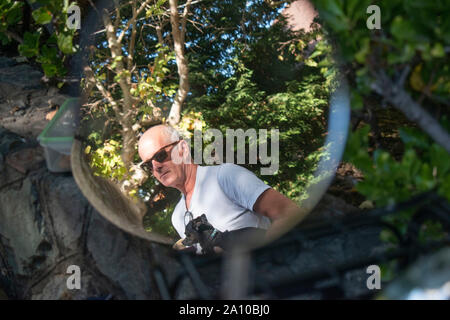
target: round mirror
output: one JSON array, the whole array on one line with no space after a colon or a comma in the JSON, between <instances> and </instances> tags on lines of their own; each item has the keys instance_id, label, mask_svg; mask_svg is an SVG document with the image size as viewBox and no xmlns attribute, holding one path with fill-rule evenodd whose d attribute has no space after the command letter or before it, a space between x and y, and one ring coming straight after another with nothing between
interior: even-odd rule
<instances>
[{"instance_id":1,"label":"round mirror","mask_svg":"<svg viewBox=\"0 0 450 320\"><path fill-rule=\"evenodd\" d=\"M349 121L349 99L347 84L339 78L332 47L320 25L312 21L317 14L312 7L292 9L284 4L261 1L244 2L240 1L136 1L95 1L95 9L88 5L86 22L81 31L81 53L77 60L82 71L80 110L81 124L72 151L72 168L75 178L83 193L102 215L121 229L148 240L166 244L176 243L183 249L196 246L197 252L206 252L203 247L218 252L215 245L200 245L201 241L223 238L230 239L235 230L263 231L256 245L276 239L305 219L328 188L343 153ZM309 10L306 18L298 22L298 14Z\"/></svg>"}]
</instances>

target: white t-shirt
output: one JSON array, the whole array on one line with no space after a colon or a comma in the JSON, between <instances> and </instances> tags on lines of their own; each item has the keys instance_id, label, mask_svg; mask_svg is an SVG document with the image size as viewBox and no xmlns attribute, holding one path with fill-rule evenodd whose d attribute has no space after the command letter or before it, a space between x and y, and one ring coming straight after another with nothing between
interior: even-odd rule
<instances>
[{"instance_id":1,"label":"white t-shirt","mask_svg":"<svg viewBox=\"0 0 450 320\"><path fill-rule=\"evenodd\" d=\"M189 210L195 218L203 214L205 214L209 223L214 227L220 231L230 231L248 227L254 227L266 229L270 226L270 219L257 213L252 210L254 204L258 198L266 189L270 188L253 173L245 168L231 163L223 163L223 164L211 166L198 166L197 168L195 184ZM185 226L184 217L187 209L184 194L176 206L172 215L172 223L181 238L185 238ZM186 223L190 220L186 218Z\"/></svg>"}]
</instances>

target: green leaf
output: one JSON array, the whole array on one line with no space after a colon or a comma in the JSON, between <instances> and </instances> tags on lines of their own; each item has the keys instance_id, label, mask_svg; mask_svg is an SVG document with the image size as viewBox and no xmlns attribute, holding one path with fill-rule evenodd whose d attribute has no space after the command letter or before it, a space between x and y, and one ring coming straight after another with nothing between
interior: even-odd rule
<instances>
[{"instance_id":1,"label":"green leaf","mask_svg":"<svg viewBox=\"0 0 450 320\"><path fill-rule=\"evenodd\" d=\"M355 57L356 61L362 64L365 63L366 58L367 56L370 52L370 40L367 36L367 38L362 39L361 43L361 47L359 51L355 54Z\"/></svg>"},{"instance_id":2,"label":"green leaf","mask_svg":"<svg viewBox=\"0 0 450 320\"><path fill-rule=\"evenodd\" d=\"M361 96L356 90L352 90L351 95L351 108L354 110L359 110L363 108L363 100Z\"/></svg>"},{"instance_id":3,"label":"green leaf","mask_svg":"<svg viewBox=\"0 0 450 320\"><path fill-rule=\"evenodd\" d=\"M306 65L310 67L317 67L318 63L317 65L317 62L311 59L307 59L306 61L305 59L305 65Z\"/></svg>"},{"instance_id":4,"label":"green leaf","mask_svg":"<svg viewBox=\"0 0 450 320\"><path fill-rule=\"evenodd\" d=\"M429 145L429 142L427 138L424 134L424 133L417 129L413 128L401 128L400 131L400 137L405 144L409 145L423 149L427 149Z\"/></svg>"},{"instance_id":5,"label":"green leaf","mask_svg":"<svg viewBox=\"0 0 450 320\"><path fill-rule=\"evenodd\" d=\"M445 149L438 145L434 143L431 147L429 152L431 163L431 164L436 167L437 171L438 176L444 176L449 174L450 168L450 156L446 151Z\"/></svg>"},{"instance_id":6,"label":"green leaf","mask_svg":"<svg viewBox=\"0 0 450 320\"><path fill-rule=\"evenodd\" d=\"M341 5L342 5L342 2L340 1L334 0L330 0L328 1L327 2L327 9L336 16L343 17L344 15Z\"/></svg>"},{"instance_id":7,"label":"green leaf","mask_svg":"<svg viewBox=\"0 0 450 320\"><path fill-rule=\"evenodd\" d=\"M9 26L18 22L22 19L22 10L21 8L23 4L22 2L15 1L10 8L5 11L7 12L2 12L6 17L6 21ZM1 11L1 6L0 8L0 13Z\"/></svg>"},{"instance_id":8,"label":"green leaf","mask_svg":"<svg viewBox=\"0 0 450 320\"><path fill-rule=\"evenodd\" d=\"M39 54L39 42L40 34L38 33L31 33L27 31L24 36L24 39L23 44L19 45L18 49L21 55L27 57L31 57L35 56Z\"/></svg>"},{"instance_id":9,"label":"green leaf","mask_svg":"<svg viewBox=\"0 0 450 320\"><path fill-rule=\"evenodd\" d=\"M42 67L44 72L47 77L51 77L55 76L58 72L56 65L52 64L42 64Z\"/></svg>"},{"instance_id":10,"label":"green leaf","mask_svg":"<svg viewBox=\"0 0 450 320\"><path fill-rule=\"evenodd\" d=\"M440 43L436 43L431 50L431 56L438 58L441 58L445 56L445 53L443 45Z\"/></svg>"},{"instance_id":11,"label":"green leaf","mask_svg":"<svg viewBox=\"0 0 450 320\"><path fill-rule=\"evenodd\" d=\"M397 16L393 21L391 27L391 32L396 39L414 42L417 42L417 35L415 31L414 25L409 21L400 16Z\"/></svg>"},{"instance_id":12,"label":"green leaf","mask_svg":"<svg viewBox=\"0 0 450 320\"><path fill-rule=\"evenodd\" d=\"M36 23L44 25L50 23L52 19L52 15L50 11L45 7L42 7L38 9L33 11L32 14L33 18L36 22Z\"/></svg>"},{"instance_id":13,"label":"green leaf","mask_svg":"<svg viewBox=\"0 0 450 320\"><path fill-rule=\"evenodd\" d=\"M70 54L74 53L74 49L72 44L73 38L73 36L69 34L69 35L62 33L57 36L57 42L58 46L62 53L66 54Z\"/></svg>"}]
</instances>

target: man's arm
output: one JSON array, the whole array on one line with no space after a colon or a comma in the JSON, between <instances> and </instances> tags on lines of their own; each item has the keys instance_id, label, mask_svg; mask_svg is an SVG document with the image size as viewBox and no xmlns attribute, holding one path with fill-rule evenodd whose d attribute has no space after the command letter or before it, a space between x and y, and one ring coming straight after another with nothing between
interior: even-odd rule
<instances>
[{"instance_id":1,"label":"man's arm","mask_svg":"<svg viewBox=\"0 0 450 320\"><path fill-rule=\"evenodd\" d=\"M286 197L266 184L254 174L250 171L242 167L232 164L225 164L221 166L218 175L218 179L222 189L228 197L241 206L262 215L266 216L273 222L267 231L265 240L270 241L276 239L293 226L305 218L310 211L298 207L295 202Z\"/></svg>"},{"instance_id":2,"label":"man's arm","mask_svg":"<svg viewBox=\"0 0 450 320\"><path fill-rule=\"evenodd\" d=\"M271 225L267 231L265 238L266 243L276 239L306 217L309 211L299 208L296 203L272 188L269 188L260 195L253 206L253 211L268 217L272 221Z\"/></svg>"}]
</instances>

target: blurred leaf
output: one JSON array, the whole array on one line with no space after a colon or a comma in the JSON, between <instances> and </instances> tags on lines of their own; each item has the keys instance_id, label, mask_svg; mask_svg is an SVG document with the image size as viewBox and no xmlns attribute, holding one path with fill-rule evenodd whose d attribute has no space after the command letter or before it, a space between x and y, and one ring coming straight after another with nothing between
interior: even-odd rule
<instances>
[{"instance_id":1,"label":"blurred leaf","mask_svg":"<svg viewBox=\"0 0 450 320\"><path fill-rule=\"evenodd\" d=\"M72 44L73 40L73 36L70 34L66 34L62 33L57 36L57 43L60 50L65 54L70 54L74 53L74 48Z\"/></svg>"},{"instance_id":2,"label":"blurred leaf","mask_svg":"<svg viewBox=\"0 0 450 320\"><path fill-rule=\"evenodd\" d=\"M41 7L38 9L33 11L32 14L33 18L36 22L36 23L44 25L50 23L52 19L52 15L50 11L44 6L45 7Z\"/></svg>"},{"instance_id":3,"label":"blurred leaf","mask_svg":"<svg viewBox=\"0 0 450 320\"><path fill-rule=\"evenodd\" d=\"M26 57L31 57L35 56L39 54L39 42L40 34L38 33L34 33L26 32L24 36L24 39L23 44L19 45L18 49L19 49L20 54Z\"/></svg>"}]
</instances>

